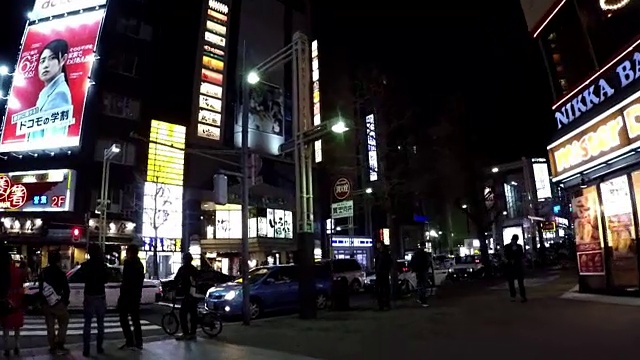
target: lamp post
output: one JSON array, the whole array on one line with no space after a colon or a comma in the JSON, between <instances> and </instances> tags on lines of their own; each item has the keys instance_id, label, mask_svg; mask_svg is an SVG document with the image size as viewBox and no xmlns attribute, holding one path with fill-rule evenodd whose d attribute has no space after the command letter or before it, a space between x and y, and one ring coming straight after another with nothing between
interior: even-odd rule
<instances>
[{"instance_id":1,"label":"lamp post","mask_svg":"<svg viewBox=\"0 0 640 360\"><path fill-rule=\"evenodd\" d=\"M260 80L260 76L277 66L292 60L293 73L293 140L280 145L280 154L293 151L294 157L296 192L296 229L298 256L297 261L300 272L299 288L300 310L300 318L309 319L316 317L315 281L313 276L314 256L314 231L313 176L312 172L313 158L313 142L331 131L339 133L349 130L343 120L331 125L326 123L314 126L312 121L311 108L311 65L310 46L307 36L300 32L296 32L291 43L257 66L247 74L246 81L250 84L257 84ZM248 90L245 85L243 97L243 131L248 131ZM249 304L248 293L243 290L243 307L245 314L245 324ZM248 184L248 166L243 166L243 177ZM248 144L243 141L243 148L247 147L248 154ZM248 249L245 254L243 247L243 255L248 256ZM249 137L243 133L243 140ZM243 245L247 241L243 235ZM244 288L248 289L248 284Z\"/></svg>"},{"instance_id":2,"label":"lamp post","mask_svg":"<svg viewBox=\"0 0 640 360\"><path fill-rule=\"evenodd\" d=\"M100 217L99 222L99 237L98 242L104 252L106 236L107 218L109 183L109 173L111 160L121 151L121 146L118 144L113 144L112 146L104 150L102 174L102 179L100 197L100 203L98 207Z\"/></svg>"}]
</instances>

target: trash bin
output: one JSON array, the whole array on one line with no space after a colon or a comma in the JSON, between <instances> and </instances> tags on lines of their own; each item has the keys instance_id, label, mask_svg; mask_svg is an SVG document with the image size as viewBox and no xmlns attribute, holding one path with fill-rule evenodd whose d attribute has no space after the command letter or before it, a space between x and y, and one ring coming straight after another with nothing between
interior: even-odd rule
<instances>
[{"instance_id":1,"label":"trash bin","mask_svg":"<svg viewBox=\"0 0 640 360\"><path fill-rule=\"evenodd\" d=\"M338 311L345 311L350 309L350 301L349 284L347 279L343 277L332 280L332 309Z\"/></svg>"}]
</instances>

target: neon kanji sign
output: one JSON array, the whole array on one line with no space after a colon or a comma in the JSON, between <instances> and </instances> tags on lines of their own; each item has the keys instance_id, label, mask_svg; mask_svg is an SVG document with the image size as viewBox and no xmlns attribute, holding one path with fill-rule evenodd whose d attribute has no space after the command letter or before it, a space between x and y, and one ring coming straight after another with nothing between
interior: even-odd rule
<instances>
[{"instance_id":1,"label":"neon kanji sign","mask_svg":"<svg viewBox=\"0 0 640 360\"><path fill-rule=\"evenodd\" d=\"M28 196L27 189L21 184L12 184L11 180L7 175L2 175L0 178L0 209L18 209L22 207L26 202Z\"/></svg>"}]
</instances>

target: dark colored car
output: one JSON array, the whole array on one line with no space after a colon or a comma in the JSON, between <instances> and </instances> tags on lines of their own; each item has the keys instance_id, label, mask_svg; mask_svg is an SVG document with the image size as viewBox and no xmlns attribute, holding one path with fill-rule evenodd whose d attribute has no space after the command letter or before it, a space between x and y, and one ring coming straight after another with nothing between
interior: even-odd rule
<instances>
[{"instance_id":1,"label":"dark colored car","mask_svg":"<svg viewBox=\"0 0 640 360\"><path fill-rule=\"evenodd\" d=\"M234 277L212 269L204 269L198 271L198 276L196 279L196 292L199 294L205 295L210 288L233 281ZM171 300L175 296L176 286L174 279L175 274L169 278L161 281L164 299Z\"/></svg>"}]
</instances>

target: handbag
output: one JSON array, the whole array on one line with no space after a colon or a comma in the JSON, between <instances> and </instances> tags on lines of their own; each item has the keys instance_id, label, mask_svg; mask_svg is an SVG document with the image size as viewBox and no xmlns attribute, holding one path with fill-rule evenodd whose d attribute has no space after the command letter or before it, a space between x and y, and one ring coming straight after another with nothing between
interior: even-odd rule
<instances>
[{"instance_id":1,"label":"handbag","mask_svg":"<svg viewBox=\"0 0 640 360\"><path fill-rule=\"evenodd\" d=\"M9 315L15 311L15 308L12 302L7 299L1 299L0 302L0 316L4 317L5 316Z\"/></svg>"}]
</instances>

